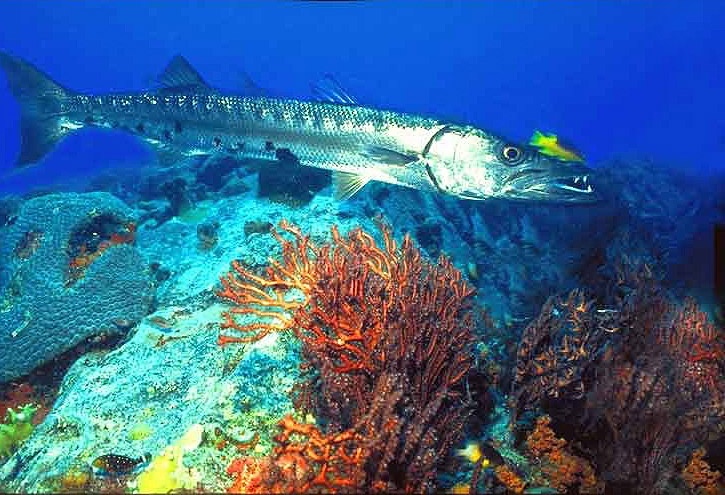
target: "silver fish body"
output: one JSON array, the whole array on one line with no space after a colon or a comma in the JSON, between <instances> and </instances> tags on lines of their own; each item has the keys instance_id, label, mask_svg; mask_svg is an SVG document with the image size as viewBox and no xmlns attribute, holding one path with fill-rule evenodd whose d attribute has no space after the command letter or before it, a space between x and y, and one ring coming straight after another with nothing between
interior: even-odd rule
<instances>
[{"instance_id":1,"label":"silver fish body","mask_svg":"<svg viewBox=\"0 0 725 495\"><path fill-rule=\"evenodd\" d=\"M399 167L419 158L412 153L416 146L422 147L444 125L435 120L350 105L259 97L248 97L210 93L168 94L150 93L98 96L73 95L63 101L60 112L66 115L61 125L74 129L89 125L120 129L137 135L158 150L187 155L221 152L244 158L271 160L293 158L304 165L364 176L370 179L424 189L433 189L427 176L416 173L413 167Z\"/></svg>"},{"instance_id":2,"label":"silver fish body","mask_svg":"<svg viewBox=\"0 0 725 495\"><path fill-rule=\"evenodd\" d=\"M162 154L174 156L219 153L266 160L293 159L304 165L333 171L333 181L338 198L348 198L372 180L471 199L498 197L514 199L589 202L597 198L587 178L592 172L582 165L548 158L529 147L517 145L475 127L448 123L436 119L360 106L347 97L334 98L337 103L226 94L208 86L194 69L182 57L175 57L160 78L163 88L156 91L127 94L85 95L68 91L27 62L0 52L0 65L7 73L11 90L20 103L22 142L18 165L23 166L39 161L63 135L87 126L114 128L135 134Z\"/></svg>"}]
</instances>

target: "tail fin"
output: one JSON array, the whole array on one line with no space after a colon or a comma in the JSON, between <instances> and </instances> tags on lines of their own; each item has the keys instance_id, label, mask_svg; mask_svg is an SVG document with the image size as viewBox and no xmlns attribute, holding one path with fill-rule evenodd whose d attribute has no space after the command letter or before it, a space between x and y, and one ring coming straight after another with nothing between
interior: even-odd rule
<instances>
[{"instance_id":1,"label":"tail fin","mask_svg":"<svg viewBox=\"0 0 725 495\"><path fill-rule=\"evenodd\" d=\"M63 114L62 103L72 93L30 64L19 58L0 52L0 67L6 72L11 92L17 100L20 106L21 116L21 146L16 165L20 167L35 163L51 150L58 141L72 130L64 128L60 125Z\"/></svg>"}]
</instances>

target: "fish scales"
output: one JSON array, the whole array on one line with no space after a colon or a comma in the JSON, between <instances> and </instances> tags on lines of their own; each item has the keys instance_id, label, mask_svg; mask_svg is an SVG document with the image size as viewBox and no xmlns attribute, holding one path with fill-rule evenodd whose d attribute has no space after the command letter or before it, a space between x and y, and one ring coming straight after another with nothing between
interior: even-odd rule
<instances>
[{"instance_id":1,"label":"fish scales","mask_svg":"<svg viewBox=\"0 0 725 495\"><path fill-rule=\"evenodd\" d=\"M405 139L400 137L407 133L414 137L416 133L428 132L442 125L436 120L354 106L320 102L216 95L162 95L144 93L136 95L113 95L98 97L79 95L68 98L62 108L74 126L93 125L120 129L138 134L153 144L184 151L190 147L197 149L220 148L248 158L274 158L276 148L287 148L303 162L322 164L334 159L341 170L347 165L363 166L370 161L356 151L360 146L371 144L405 153Z\"/></svg>"},{"instance_id":2,"label":"fish scales","mask_svg":"<svg viewBox=\"0 0 725 495\"><path fill-rule=\"evenodd\" d=\"M474 126L456 124L433 118L357 105L338 87L316 90L331 102L228 94L210 87L184 58L176 56L159 77L163 89L126 94L86 95L67 90L25 60L0 52L0 66L7 74L11 91L20 103L22 135L18 166L30 165L42 159L61 138L78 129L90 126L110 128L134 134L148 143L162 155L176 160L185 155L225 153L238 157L269 160L294 159L303 165L332 171L335 196L342 199L352 196L370 181L378 181L470 199L502 198L533 201L589 202L598 199L588 180L591 170L582 164L565 161L569 154L558 152L555 157L548 157L532 146L521 145Z\"/></svg>"}]
</instances>

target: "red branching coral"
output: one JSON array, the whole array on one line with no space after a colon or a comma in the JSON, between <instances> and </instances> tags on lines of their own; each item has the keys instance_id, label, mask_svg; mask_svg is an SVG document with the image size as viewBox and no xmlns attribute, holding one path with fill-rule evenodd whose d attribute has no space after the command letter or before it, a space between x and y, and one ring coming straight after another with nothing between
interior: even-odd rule
<instances>
[{"instance_id":1,"label":"red branching coral","mask_svg":"<svg viewBox=\"0 0 725 495\"><path fill-rule=\"evenodd\" d=\"M256 275L244 267L236 260L232 262L233 271L221 278L223 289L216 294L236 304L223 314L224 320L221 328L234 330L241 335L220 335L218 343L224 345L231 343L247 343L256 341L275 331L291 330L297 332L293 319L296 311L306 306L312 289L317 282L317 275L313 262L317 250L310 242L309 237L304 237L297 228L282 220L279 227L294 236L295 241L285 240L276 229L270 230L282 247L284 261L270 260L264 277ZM239 323L240 315L253 315L253 323ZM295 296L304 295L302 300Z\"/></svg>"},{"instance_id":2,"label":"red branching coral","mask_svg":"<svg viewBox=\"0 0 725 495\"><path fill-rule=\"evenodd\" d=\"M355 228L345 238L333 227L331 243L318 247L295 227L283 222L279 228L291 236L291 241L275 230L271 231L282 247L283 261L272 261L262 277L234 262L233 272L223 278L220 296L236 304L224 316L222 327L235 333L220 335L219 345L257 340L272 332L290 330L302 341L306 365L319 370L313 407L327 420L325 431L285 419L266 486L273 491L298 491L304 489L339 491L423 489L432 485L436 464L457 438L467 411L461 400L464 379L471 366L472 321L468 301L473 291L447 259L441 257L436 265L426 261L407 235L399 248L388 228L382 225L383 245L379 246L371 235ZM293 459L295 468L285 467Z\"/></svg>"},{"instance_id":3,"label":"red branching coral","mask_svg":"<svg viewBox=\"0 0 725 495\"><path fill-rule=\"evenodd\" d=\"M655 281L650 270L645 265L619 272L613 292L617 295L605 303L592 301L578 292L572 293L566 301L554 298L545 305L540 316L525 330L519 349L516 375L512 395L517 415L527 409L541 408L560 424L568 426L567 434L590 452L603 476L615 482L631 484L632 490L644 493L665 485L678 474L676 466L683 465L693 450L725 433L725 363L725 338L689 298L682 304L674 303Z\"/></svg>"},{"instance_id":4,"label":"red branching coral","mask_svg":"<svg viewBox=\"0 0 725 495\"><path fill-rule=\"evenodd\" d=\"M526 407L521 401L538 402L550 399L576 400L581 398L584 392L583 371L609 334L617 331L616 325L607 326L604 320L608 313L595 313L594 302L583 291L574 290L566 298L550 297L543 307L539 317L526 328L521 338L518 349L512 397L519 410Z\"/></svg>"},{"instance_id":5,"label":"red branching coral","mask_svg":"<svg viewBox=\"0 0 725 495\"><path fill-rule=\"evenodd\" d=\"M571 453L567 448L567 443L564 439L556 437L550 426L551 418L543 415L536 420L535 427L526 440L526 448L536 461L538 467L545 477L546 484L563 493L572 490L577 490L581 493L603 493L605 485L597 479L593 468L586 460Z\"/></svg>"},{"instance_id":6,"label":"red branching coral","mask_svg":"<svg viewBox=\"0 0 725 495\"><path fill-rule=\"evenodd\" d=\"M520 475L507 465L503 464L494 467L494 473L496 478L503 486L507 491L506 493L518 494L523 493L526 486L525 482Z\"/></svg>"},{"instance_id":7,"label":"red branching coral","mask_svg":"<svg viewBox=\"0 0 725 495\"><path fill-rule=\"evenodd\" d=\"M716 495L725 493L725 480L719 471L713 471L709 465L705 460L705 449L699 448L693 452L691 459L680 475L685 482L692 493L699 495Z\"/></svg>"},{"instance_id":8,"label":"red branching coral","mask_svg":"<svg viewBox=\"0 0 725 495\"><path fill-rule=\"evenodd\" d=\"M227 474L233 479L233 483L227 490L228 493L246 493L251 494L262 493L266 493L266 489L261 486L262 475L270 466L270 460L267 458L262 458L246 456L234 459L227 469Z\"/></svg>"}]
</instances>

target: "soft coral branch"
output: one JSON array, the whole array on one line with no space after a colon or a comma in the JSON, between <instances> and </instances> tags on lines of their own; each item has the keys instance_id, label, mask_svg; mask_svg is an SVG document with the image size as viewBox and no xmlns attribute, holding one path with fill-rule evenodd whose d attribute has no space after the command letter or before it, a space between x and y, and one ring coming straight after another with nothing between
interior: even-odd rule
<instances>
[{"instance_id":1,"label":"soft coral branch","mask_svg":"<svg viewBox=\"0 0 725 495\"><path fill-rule=\"evenodd\" d=\"M567 433L592 453L603 476L617 483L629 483L642 493L669 481L676 465L683 463L688 453L725 433L725 334L713 325L691 298L677 304L656 281L646 264L617 271L616 284L607 305L601 298L593 303L580 291L573 291L567 299L552 298L543 306L541 315L524 330L519 347L512 396L516 418L525 410L543 409L559 424L567 425Z\"/></svg>"},{"instance_id":2,"label":"soft coral branch","mask_svg":"<svg viewBox=\"0 0 725 495\"><path fill-rule=\"evenodd\" d=\"M221 335L220 344L254 341L272 332L290 330L301 340L306 365L319 369L315 396L307 394L318 417L327 416L325 431L287 419L279 425L283 429L262 486L271 491L298 491L313 490L344 491L425 490L433 487L436 466L459 436L468 408L460 399L464 389L464 379L471 367L472 322L469 299L473 291L448 259L441 257L436 264L426 261L407 235L399 246L389 228L381 224L382 245L358 227L344 236L333 226L331 243L317 247L295 227L283 222L280 227L291 239L273 231L282 248L282 260L271 262L264 276L256 275L235 262L232 273L223 278L220 295L235 304L224 316L223 329L233 330L235 335Z\"/></svg>"}]
</instances>

